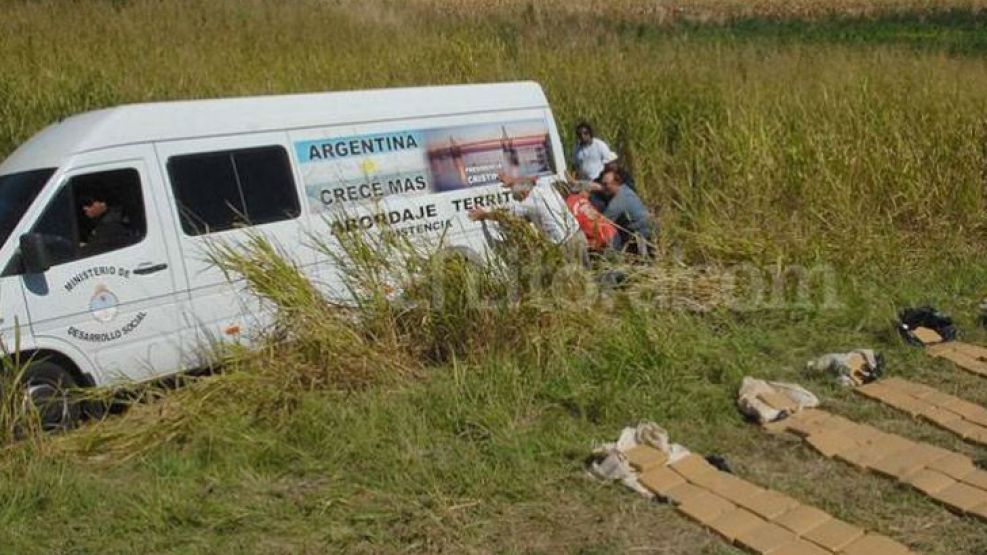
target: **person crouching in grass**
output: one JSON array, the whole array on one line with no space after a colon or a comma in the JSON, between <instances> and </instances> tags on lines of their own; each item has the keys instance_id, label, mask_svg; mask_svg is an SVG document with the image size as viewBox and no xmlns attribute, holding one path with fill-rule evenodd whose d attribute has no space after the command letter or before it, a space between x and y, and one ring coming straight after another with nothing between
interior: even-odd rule
<instances>
[{"instance_id":1,"label":"person crouching in grass","mask_svg":"<svg viewBox=\"0 0 987 555\"><path fill-rule=\"evenodd\" d=\"M505 208L499 209L528 222L541 232L551 242L564 248L569 259L578 260L583 266L588 266L588 259L586 237L580 232L580 226L553 185L554 178L550 177L539 179L532 177L512 177L506 174L499 175L503 187L509 188L515 201ZM471 221L481 221L490 219L494 212L482 209L474 209L467 212Z\"/></svg>"},{"instance_id":2,"label":"person crouching in grass","mask_svg":"<svg viewBox=\"0 0 987 555\"><path fill-rule=\"evenodd\" d=\"M591 193L594 188L592 182L584 181L573 181L568 184L569 193L564 201L574 216L582 233L586 239L589 251L595 254L601 254L611 249L614 238L618 235L618 231L613 223L608 219L595 207L590 198Z\"/></svg>"},{"instance_id":3,"label":"person crouching in grass","mask_svg":"<svg viewBox=\"0 0 987 555\"><path fill-rule=\"evenodd\" d=\"M603 215L616 225L618 232L612 243L613 249L651 259L655 254L652 244L657 234L657 227L651 215L639 197L626 183L624 172L620 170L606 170L602 175L600 187L609 199Z\"/></svg>"}]
</instances>

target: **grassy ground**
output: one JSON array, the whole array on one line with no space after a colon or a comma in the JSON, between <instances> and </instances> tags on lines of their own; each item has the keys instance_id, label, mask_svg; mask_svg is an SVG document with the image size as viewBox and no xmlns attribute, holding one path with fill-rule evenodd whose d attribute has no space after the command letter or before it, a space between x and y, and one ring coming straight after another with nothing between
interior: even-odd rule
<instances>
[{"instance_id":1,"label":"grassy ground","mask_svg":"<svg viewBox=\"0 0 987 555\"><path fill-rule=\"evenodd\" d=\"M642 298L563 308L536 300L490 313L447 310L422 315L428 326L408 327L386 309L369 302L353 331L330 318L286 352L275 347L239 359L236 373L199 382L98 425L41 443L9 447L0 460L0 552L70 552L290 553L435 551L735 553L670 510L586 478L582 465L592 440L611 440L622 425L652 418L696 451L723 453L740 474L933 554L987 553L987 525L951 514L922 497L742 424L733 407L734 389L745 374L807 382L838 413L983 458L987 451L799 373L806 360L824 352L870 345L886 353L892 371L987 404L986 384L900 344L888 328L897 307L929 301L954 313L971 340L987 345L987 334L974 324L976 302L987 292L984 263L987 73L982 54L983 19L973 2L937 16L926 3L852 2L833 11L819 3L764 2L753 7L710 0L681 5L716 16L673 19L628 0L600 18L590 2L570 1L561 13L544 4L421 2L251 2L6 2L0 30L0 151L6 152L53 118L98 106L159 99L532 78L544 84L563 127L587 117L629 158L644 194L663 220L663 267L667 273L696 265L771 278L790 265L824 269L834 276L829 304L822 293L799 304L791 289L754 295L756 281L746 276L740 309L690 315ZM686 297L701 297L703 282L686 282L674 289ZM283 307L311 305L298 283ZM295 310L284 325L320 316ZM643 279L655 287L668 273Z\"/></svg>"},{"instance_id":2,"label":"grassy ground","mask_svg":"<svg viewBox=\"0 0 987 555\"><path fill-rule=\"evenodd\" d=\"M518 345L513 356L503 354L430 369L427 376L349 393L307 392L293 397L295 406L281 417L232 411L213 416L198 400L210 398L195 386L190 397L142 406L111 422L67 436L32 452L8 451L3 469L2 526L9 551L130 552L135 545L148 552L321 552L326 549L353 551L472 551L732 553L713 538L662 507L646 503L618 487L598 484L585 477L582 465L591 441L611 438L619 427L645 417L664 423L675 437L699 451L725 454L739 474L819 506L840 517L905 541L923 553L983 553L984 524L952 515L921 496L821 457L796 442L775 438L741 422L731 406L737 382L745 374L800 380L822 395L831 409L889 430L983 457L986 453L926 424L910 423L895 413L798 373L805 360L823 351L866 345L878 347L889 357L891 373L911 377L986 404L987 392L980 381L896 343L887 332L892 297L872 288L844 298L847 308L820 314L768 311L741 316L722 314L694 317L640 307L624 328L575 345L540 337L541 346ZM891 289L965 313L987 275L979 269L938 288L938 271L889 283ZM173 433L126 462L128 438L163 429ZM191 427L174 429L170 410L189 410ZM985 343L987 335L976 331L969 339ZM969 318L962 319L964 329L976 330Z\"/></svg>"}]
</instances>

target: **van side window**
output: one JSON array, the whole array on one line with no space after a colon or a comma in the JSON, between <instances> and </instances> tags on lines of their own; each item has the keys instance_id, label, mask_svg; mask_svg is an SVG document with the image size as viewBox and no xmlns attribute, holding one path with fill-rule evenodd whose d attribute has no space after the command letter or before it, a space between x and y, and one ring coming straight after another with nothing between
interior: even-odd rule
<instances>
[{"instance_id":1,"label":"van side window","mask_svg":"<svg viewBox=\"0 0 987 555\"><path fill-rule=\"evenodd\" d=\"M73 176L59 191L46 208L42 216L31 231L41 234L48 249L54 265L89 257L123 248L140 242L146 234L146 220L139 173L134 169L120 169Z\"/></svg>"},{"instance_id":2,"label":"van side window","mask_svg":"<svg viewBox=\"0 0 987 555\"><path fill-rule=\"evenodd\" d=\"M297 218L300 214L300 205L287 153L283 147L272 146L196 154L182 155L169 158L167 168L173 192L179 207L182 227L185 233L193 236L222 231L241 226L256 225Z\"/></svg>"}]
</instances>

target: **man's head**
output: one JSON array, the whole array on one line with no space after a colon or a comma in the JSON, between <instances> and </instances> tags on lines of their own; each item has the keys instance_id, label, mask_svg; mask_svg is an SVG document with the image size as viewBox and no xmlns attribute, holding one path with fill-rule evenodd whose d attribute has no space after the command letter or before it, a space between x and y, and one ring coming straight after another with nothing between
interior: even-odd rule
<instances>
[{"instance_id":1,"label":"man's head","mask_svg":"<svg viewBox=\"0 0 987 555\"><path fill-rule=\"evenodd\" d=\"M594 135L592 127L586 122L580 122L576 127L576 132L577 138L580 144L587 145L591 143L593 139Z\"/></svg>"},{"instance_id":2,"label":"man's head","mask_svg":"<svg viewBox=\"0 0 987 555\"><path fill-rule=\"evenodd\" d=\"M81 198L81 204L84 214L91 219L98 219L102 217L108 209L106 199L99 195L89 195Z\"/></svg>"},{"instance_id":3,"label":"man's head","mask_svg":"<svg viewBox=\"0 0 987 555\"><path fill-rule=\"evenodd\" d=\"M581 181L573 181L568 184L569 193L577 195L588 199L593 186L592 182L580 180Z\"/></svg>"},{"instance_id":4,"label":"man's head","mask_svg":"<svg viewBox=\"0 0 987 555\"><path fill-rule=\"evenodd\" d=\"M525 182L515 183L515 184L511 186L511 190L513 198L517 201L522 201L526 199L530 193L533 187L532 183Z\"/></svg>"},{"instance_id":5,"label":"man's head","mask_svg":"<svg viewBox=\"0 0 987 555\"><path fill-rule=\"evenodd\" d=\"M606 194L612 196L617 193L617 192L624 183L623 173L618 170L607 170L602 174L601 183Z\"/></svg>"}]
</instances>

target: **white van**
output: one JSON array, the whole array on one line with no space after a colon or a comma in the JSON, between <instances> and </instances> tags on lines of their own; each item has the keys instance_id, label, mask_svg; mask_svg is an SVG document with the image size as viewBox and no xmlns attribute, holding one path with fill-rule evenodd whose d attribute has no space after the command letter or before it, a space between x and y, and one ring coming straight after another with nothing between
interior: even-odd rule
<instances>
[{"instance_id":1,"label":"white van","mask_svg":"<svg viewBox=\"0 0 987 555\"><path fill-rule=\"evenodd\" d=\"M559 134L545 96L538 83L518 83L415 88L127 105L78 115L48 127L17 149L0 167L0 334L10 350L18 329L21 356L36 355L28 373L29 390L36 399L50 399L66 386L94 386L123 381L143 381L203 365L204 344L250 332L250 301L208 261L204 251L211 240L236 241L251 229L274 239L316 279L334 275L328 260L306 244L308 232L333 233L388 226L416 238L444 236L444 244L471 249L484 249L480 225L466 218L467 210L512 202L496 178L501 169L525 176L562 175L564 164Z\"/></svg>"}]
</instances>

